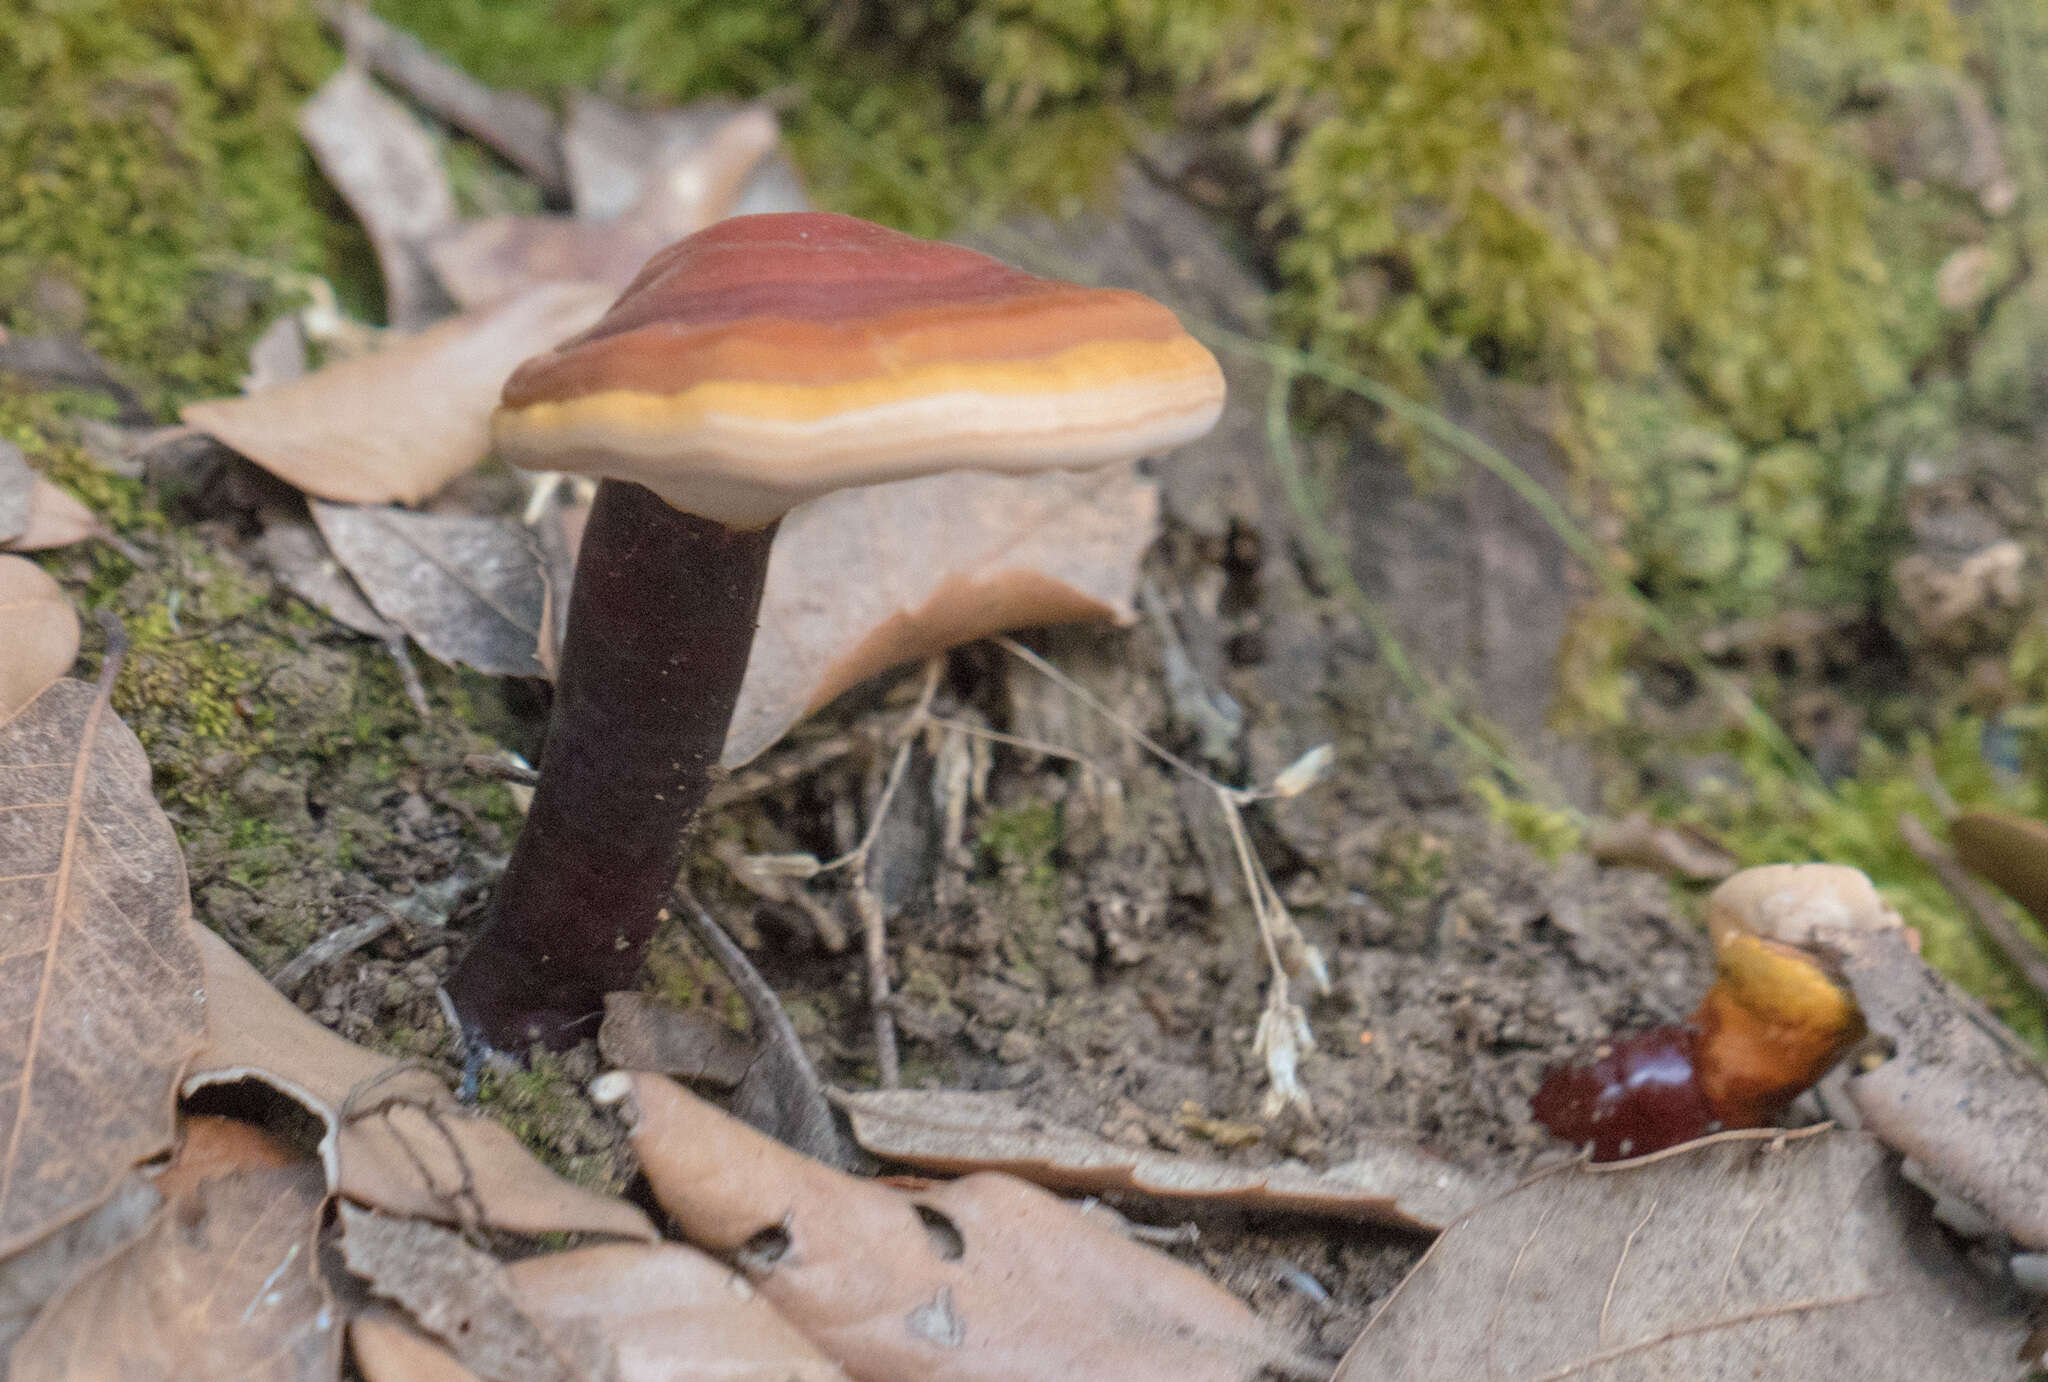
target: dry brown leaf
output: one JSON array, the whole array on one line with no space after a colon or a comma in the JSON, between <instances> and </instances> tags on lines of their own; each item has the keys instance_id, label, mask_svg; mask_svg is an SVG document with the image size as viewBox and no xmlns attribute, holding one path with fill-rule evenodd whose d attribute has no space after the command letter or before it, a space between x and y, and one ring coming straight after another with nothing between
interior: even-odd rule
<instances>
[{"instance_id":1,"label":"dry brown leaf","mask_svg":"<svg viewBox=\"0 0 2048 1382\"><path fill-rule=\"evenodd\" d=\"M265 561L292 592L347 627L385 642L402 636L400 630L374 610L350 575L343 570L311 522L274 517L269 519L257 543Z\"/></svg>"},{"instance_id":2,"label":"dry brown leaf","mask_svg":"<svg viewBox=\"0 0 2048 1382\"><path fill-rule=\"evenodd\" d=\"M455 199L432 134L405 106L384 93L352 62L341 67L300 110L299 128L324 175L339 191L365 229L376 251L384 284L388 320L392 326L410 331L423 325L435 314L437 294L420 249L426 241L456 223Z\"/></svg>"},{"instance_id":3,"label":"dry brown leaf","mask_svg":"<svg viewBox=\"0 0 2048 1382\"><path fill-rule=\"evenodd\" d=\"M213 1127L190 1140L174 1165L159 1181L167 1201L146 1232L77 1279L37 1320L15 1349L10 1376L14 1382L54 1382L87 1378L239 1379L311 1382L338 1376L341 1321L317 1266L319 1222L327 1190L318 1164Z\"/></svg>"},{"instance_id":4,"label":"dry brown leaf","mask_svg":"<svg viewBox=\"0 0 2048 1382\"><path fill-rule=\"evenodd\" d=\"M535 1257L503 1266L446 1231L347 1211L344 1247L351 1269L370 1280L377 1293L407 1306L453 1353L440 1356L478 1378L518 1382L534 1377L614 1378L622 1382L844 1382L844 1375L731 1269L686 1245L606 1245ZM404 1339L388 1322L369 1346L373 1352L418 1355L436 1345L416 1335ZM374 1382L380 1374L365 1362Z\"/></svg>"},{"instance_id":5,"label":"dry brown leaf","mask_svg":"<svg viewBox=\"0 0 2048 1382\"><path fill-rule=\"evenodd\" d=\"M460 315L412 336L246 397L205 401L184 407L181 417L310 495L347 504L417 503L478 463L489 449L488 421L505 379L516 365L592 324L610 302L611 292L585 283L550 283L531 289L503 303Z\"/></svg>"},{"instance_id":6,"label":"dry brown leaf","mask_svg":"<svg viewBox=\"0 0 2048 1382\"><path fill-rule=\"evenodd\" d=\"M524 1259L507 1268L514 1294L529 1315L558 1330L581 1322L597 1330L614 1351L620 1382L682 1382L686 1379L717 1379L721 1382L844 1382L845 1374L821 1353L739 1274L700 1251L680 1244L607 1245Z\"/></svg>"},{"instance_id":7,"label":"dry brown leaf","mask_svg":"<svg viewBox=\"0 0 2048 1382\"><path fill-rule=\"evenodd\" d=\"M1895 1050L1890 1059L1849 1079L1848 1093L1869 1131L1921 1165L1936 1183L1976 1205L2023 1246L2048 1250L2048 1163L2042 1152L2048 1140L2048 1077L2035 1057L2017 1044L2001 1023L1921 961L1903 930L1834 936L1834 950L1845 955L1842 972L1873 1032L1891 1039Z\"/></svg>"},{"instance_id":8,"label":"dry brown leaf","mask_svg":"<svg viewBox=\"0 0 2048 1382\"><path fill-rule=\"evenodd\" d=\"M28 497L25 525L13 538L0 542L0 550L15 552L45 550L71 545L95 536L101 531L98 520L88 508L68 492L42 476L35 475Z\"/></svg>"},{"instance_id":9,"label":"dry brown leaf","mask_svg":"<svg viewBox=\"0 0 2048 1382\"><path fill-rule=\"evenodd\" d=\"M667 147L632 206L614 219L598 221L546 216L485 218L451 229L436 240L427 251L435 272L457 302L467 307L489 303L533 284L573 279L602 284L615 293L626 286L653 253L725 216L761 160L777 146L778 132L773 112L753 104L721 118L696 145Z\"/></svg>"},{"instance_id":10,"label":"dry brown leaf","mask_svg":"<svg viewBox=\"0 0 2048 1382\"><path fill-rule=\"evenodd\" d=\"M131 1174L112 1197L87 1216L75 1220L0 1263L0 1377L7 1376L7 1361L11 1348L50 1301L81 1272L143 1233L163 1200L155 1188L140 1172Z\"/></svg>"},{"instance_id":11,"label":"dry brown leaf","mask_svg":"<svg viewBox=\"0 0 2048 1382\"><path fill-rule=\"evenodd\" d=\"M1591 1170L1572 1165L1538 1177L1453 1224L1381 1309L1339 1368L1334 1382L1469 1382L1481 1378L1653 1382L1753 1382L1757 1378L2017 1379L2024 1369L2013 1361L2026 1326L1992 1309L1986 1286L1942 1240L1919 1197L1894 1174L1885 1150L1870 1138L1837 1132L1792 1139L1761 1131L1726 1135L1637 1162Z\"/></svg>"},{"instance_id":12,"label":"dry brown leaf","mask_svg":"<svg viewBox=\"0 0 2048 1382\"><path fill-rule=\"evenodd\" d=\"M1680 825L1659 825L1647 812L1638 812L1618 821L1600 821L1589 834L1588 850L1599 863L1609 866L1641 868L1696 882L1718 881L1735 872L1739 861L1715 840L1696 828Z\"/></svg>"},{"instance_id":13,"label":"dry brown leaf","mask_svg":"<svg viewBox=\"0 0 2048 1382\"><path fill-rule=\"evenodd\" d=\"M1949 833L1957 855L1968 868L1985 878L2015 900L2037 920L2048 924L2048 823L1997 811L1978 810L1963 813L1949 824Z\"/></svg>"},{"instance_id":14,"label":"dry brown leaf","mask_svg":"<svg viewBox=\"0 0 2048 1382\"><path fill-rule=\"evenodd\" d=\"M612 1074L594 1086L601 1100L627 1103L634 1147L655 1194L688 1238L716 1253L733 1253L764 1296L853 1377L878 1382L1043 1378L1189 1381L1245 1378L1284 1352L1238 1300L1186 1267L1094 1224L1045 1192L1008 1176L982 1174L912 1194L840 1173L787 1149L658 1076Z\"/></svg>"},{"instance_id":15,"label":"dry brown leaf","mask_svg":"<svg viewBox=\"0 0 2048 1382\"><path fill-rule=\"evenodd\" d=\"M449 664L464 664L493 675L542 676L545 670L537 652L548 603L542 561L533 535L511 520L455 514L416 513L390 507L352 507L313 501L310 508L327 544L382 617L401 627L433 657Z\"/></svg>"},{"instance_id":16,"label":"dry brown leaf","mask_svg":"<svg viewBox=\"0 0 2048 1382\"><path fill-rule=\"evenodd\" d=\"M791 726L850 687L885 669L1008 628L1082 620L1130 622L1138 565L1156 530L1157 489L1128 466L1087 473L1054 473L1026 478L959 473L838 492L799 507L784 520L773 549L756 638L723 754L726 767L743 765L777 741Z\"/></svg>"},{"instance_id":17,"label":"dry brown leaf","mask_svg":"<svg viewBox=\"0 0 2048 1382\"><path fill-rule=\"evenodd\" d=\"M446 1350L411 1327L396 1310L378 1309L359 1313L349 1322L349 1341L354 1360L368 1382L482 1382Z\"/></svg>"},{"instance_id":18,"label":"dry brown leaf","mask_svg":"<svg viewBox=\"0 0 2048 1382\"><path fill-rule=\"evenodd\" d=\"M25 558L0 555L0 647L6 650L0 661L0 722L4 722L70 669L79 649L79 623L74 609L55 580Z\"/></svg>"},{"instance_id":19,"label":"dry brown leaf","mask_svg":"<svg viewBox=\"0 0 2048 1382\"><path fill-rule=\"evenodd\" d=\"M502 1264L452 1232L421 1221L395 1218L343 1204L341 1250L350 1272L364 1279L377 1295L400 1305L431 1335L450 1347L465 1368L488 1382L613 1382L617 1375L600 1332L580 1321L561 1328L535 1320L523 1310Z\"/></svg>"},{"instance_id":20,"label":"dry brown leaf","mask_svg":"<svg viewBox=\"0 0 2048 1382\"><path fill-rule=\"evenodd\" d=\"M738 767L766 750L797 722L845 690L888 668L1005 629L1078 620L1129 622L1139 563L1156 527L1157 490L1128 466L1084 474L1053 473L1025 478L957 473L841 492L801 506L784 520L771 556L759 627L722 757L725 767ZM330 544L384 616L403 626L435 656L503 674L538 675L545 669L537 651L546 600L541 562L521 530L497 521L374 509L351 510L315 503L314 512Z\"/></svg>"},{"instance_id":21,"label":"dry brown leaf","mask_svg":"<svg viewBox=\"0 0 2048 1382\"><path fill-rule=\"evenodd\" d=\"M733 1087L743 1079L759 1054L757 1045L704 1008L679 1009L638 991L606 994L604 1018L598 1036L599 1050L606 1064L612 1068L649 1071L679 1079Z\"/></svg>"},{"instance_id":22,"label":"dry brown leaf","mask_svg":"<svg viewBox=\"0 0 2048 1382\"><path fill-rule=\"evenodd\" d=\"M502 1126L459 1105L432 1075L351 1044L303 1014L221 939L205 931L199 937L209 1003L208 1044L193 1061L187 1089L251 1078L262 1079L322 1113L334 1130L324 1148L332 1186L352 1200L401 1214L527 1233L558 1231L600 1233L649 1240L657 1236L643 1214L623 1201L577 1187L546 1169Z\"/></svg>"},{"instance_id":23,"label":"dry brown leaf","mask_svg":"<svg viewBox=\"0 0 2048 1382\"><path fill-rule=\"evenodd\" d=\"M1051 1189L1084 1193L1128 1192L1171 1202L1221 1203L1253 1210L1308 1214L1435 1231L1473 1206L1482 1190L1468 1174L1401 1144L1366 1145L1355 1159L1319 1170L1296 1162L1264 1167L1237 1166L1113 1144L1080 1131L1046 1122L997 1093L903 1089L833 1094L833 1101L848 1113L856 1141L875 1156L948 1175L997 1170Z\"/></svg>"},{"instance_id":24,"label":"dry brown leaf","mask_svg":"<svg viewBox=\"0 0 2048 1382\"><path fill-rule=\"evenodd\" d=\"M0 1007L6 1080L0 1084L0 1256L13 1251L106 1200L135 1165L171 1145L177 1076L203 1037L204 1003L182 852L151 791L150 767L138 741L108 706L103 687L61 679L0 727Z\"/></svg>"},{"instance_id":25,"label":"dry brown leaf","mask_svg":"<svg viewBox=\"0 0 2048 1382\"><path fill-rule=\"evenodd\" d=\"M713 98L676 109L630 110L592 94L572 92L562 140L572 203L579 219L604 222L627 214L644 195L649 177L705 143L719 127L742 109L734 103ZM769 153L753 169L728 213L735 215L811 210L799 176L784 153Z\"/></svg>"}]
</instances>

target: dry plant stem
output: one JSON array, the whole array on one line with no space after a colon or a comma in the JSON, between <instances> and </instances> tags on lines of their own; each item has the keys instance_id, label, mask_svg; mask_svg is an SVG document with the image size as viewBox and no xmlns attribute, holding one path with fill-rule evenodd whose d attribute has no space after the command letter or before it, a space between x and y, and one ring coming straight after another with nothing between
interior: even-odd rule
<instances>
[{"instance_id":1,"label":"dry plant stem","mask_svg":"<svg viewBox=\"0 0 2048 1382\"><path fill-rule=\"evenodd\" d=\"M887 964L885 910L868 877L868 863L882 823L906 772L917 730L926 722L944 663L943 656L927 659L919 698L900 734L900 742L864 837L854 850L823 865L820 872L847 866L854 867L853 897L863 925L872 1025L876 1043L878 1077L882 1088L900 1087L900 1062L892 1013L889 1007L890 988Z\"/></svg>"},{"instance_id":2,"label":"dry plant stem","mask_svg":"<svg viewBox=\"0 0 2048 1382\"><path fill-rule=\"evenodd\" d=\"M1289 970L1282 957L1281 931L1289 933L1299 948L1300 934L1254 850L1242 819L1242 806L1275 795L1271 789L1237 788L1220 782L1157 743L1044 658L1006 636L994 640L1007 651L1054 682L1161 761L1210 788L1219 804L1243 873L1255 921L1270 968L1266 1005L1253 1051L1264 1057L1273 1089L1267 1102L1270 1117L1280 1103L1293 1104L1306 1114L1312 1110L1293 1073L1300 1053L1314 1045L1304 1016L1289 994ZM1318 990L1328 991L1327 975L1312 948L1302 948Z\"/></svg>"},{"instance_id":3,"label":"dry plant stem","mask_svg":"<svg viewBox=\"0 0 2048 1382\"><path fill-rule=\"evenodd\" d=\"M483 930L446 985L467 1039L501 1050L522 1051L534 1041L559 1049L595 1033L605 992L635 986L660 910L678 875L685 833L711 785L750 650L775 525L745 531L679 512L641 486L607 479L600 487L586 532L571 600L567 639L535 798Z\"/></svg>"},{"instance_id":4,"label":"dry plant stem","mask_svg":"<svg viewBox=\"0 0 2048 1382\"><path fill-rule=\"evenodd\" d=\"M1946 888L1964 907L2010 963L2036 992L2048 999L2048 956L2029 940L2005 912L1998 899L1974 879L1955 856L1915 817L1906 813L1899 818L1899 831L1908 848L1937 875Z\"/></svg>"}]
</instances>

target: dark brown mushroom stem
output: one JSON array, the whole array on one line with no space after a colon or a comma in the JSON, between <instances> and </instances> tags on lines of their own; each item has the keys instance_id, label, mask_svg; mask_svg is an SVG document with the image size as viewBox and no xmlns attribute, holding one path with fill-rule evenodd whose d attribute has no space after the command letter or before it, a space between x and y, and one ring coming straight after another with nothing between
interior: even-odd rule
<instances>
[{"instance_id":1,"label":"dark brown mushroom stem","mask_svg":"<svg viewBox=\"0 0 2048 1382\"><path fill-rule=\"evenodd\" d=\"M661 908L676 881L686 832L711 784L749 656L775 525L745 531L681 512L638 484L606 479L600 486L579 554L552 714L532 807L479 935L445 985L470 1045L521 1052L536 1042L557 1050L595 1033L606 992L634 987Z\"/></svg>"}]
</instances>

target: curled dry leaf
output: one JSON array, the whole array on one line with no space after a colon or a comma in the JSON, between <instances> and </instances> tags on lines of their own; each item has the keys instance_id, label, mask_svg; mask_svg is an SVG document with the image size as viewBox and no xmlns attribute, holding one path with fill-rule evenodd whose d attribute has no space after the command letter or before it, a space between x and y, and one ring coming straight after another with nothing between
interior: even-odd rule
<instances>
[{"instance_id":1,"label":"curled dry leaf","mask_svg":"<svg viewBox=\"0 0 2048 1382\"><path fill-rule=\"evenodd\" d=\"M392 507L353 507L315 501L310 506L323 537L380 615L410 634L429 654L448 664L465 664L490 674L539 677L545 672L538 651L548 600L540 555L531 534L510 520L451 514L415 513Z\"/></svg>"},{"instance_id":2,"label":"curled dry leaf","mask_svg":"<svg viewBox=\"0 0 2048 1382\"><path fill-rule=\"evenodd\" d=\"M299 127L324 175L335 186L368 233L379 261L390 325L409 331L425 324L434 315L437 294L420 249L426 241L455 223L455 199L432 134L407 108L378 89L358 65L344 64L301 109Z\"/></svg>"},{"instance_id":3,"label":"curled dry leaf","mask_svg":"<svg viewBox=\"0 0 2048 1382\"><path fill-rule=\"evenodd\" d=\"M1045 1192L1008 1176L981 1174L912 1195L832 1170L777 1144L658 1076L611 1074L593 1086L601 1102L627 1102L634 1147L655 1194L690 1239L713 1252L734 1254L763 1295L853 1377L880 1381L1001 1379L1239 1379L1285 1353L1237 1299L1173 1260L1097 1226Z\"/></svg>"},{"instance_id":4,"label":"curled dry leaf","mask_svg":"<svg viewBox=\"0 0 2048 1382\"><path fill-rule=\"evenodd\" d=\"M1717 881L1731 875L1739 863L1723 846L1700 830L1682 825L1660 825L1646 812L1638 812L1618 821L1603 821L1594 827L1588 840L1588 850L1598 862L1608 866L1641 868L1696 882Z\"/></svg>"},{"instance_id":5,"label":"curled dry leaf","mask_svg":"<svg viewBox=\"0 0 2048 1382\"><path fill-rule=\"evenodd\" d=\"M467 307L484 304L537 283L578 280L601 284L614 293L626 287L653 253L725 216L762 159L776 147L779 136L774 114L763 106L745 106L717 121L700 141L689 147L669 146L632 205L615 219L595 221L556 217L494 217L467 223L440 236L428 251L434 270L456 301Z\"/></svg>"},{"instance_id":6,"label":"curled dry leaf","mask_svg":"<svg viewBox=\"0 0 2048 1382\"><path fill-rule=\"evenodd\" d=\"M599 1377L624 1382L843 1382L844 1375L731 1269L695 1249L675 1244L600 1246L529 1258L504 1267L442 1229L396 1223L348 1210L345 1248L351 1268L369 1279L378 1293L412 1307L452 1354L388 1319L372 1326L368 1349L357 1343L371 1382L411 1382L415 1358L428 1378L436 1366L455 1365L463 1375L517 1382L533 1377Z\"/></svg>"},{"instance_id":7,"label":"curled dry leaf","mask_svg":"<svg viewBox=\"0 0 2048 1382\"><path fill-rule=\"evenodd\" d=\"M204 1001L181 850L151 791L150 767L138 741L108 706L105 687L61 679L0 727L0 1014L0 1069L0 1256L10 1253L104 1201L139 1162L169 1147L173 1132L173 1097L179 1073L202 1040Z\"/></svg>"},{"instance_id":8,"label":"curled dry leaf","mask_svg":"<svg viewBox=\"0 0 2048 1382\"><path fill-rule=\"evenodd\" d=\"M2048 824L2003 812L1980 810L1962 813L1948 825L1955 852L1965 865L2009 895L2037 920L2048 925Z\"/></svg>"},{"instance_id":9,"label":"curled dry leaf","mask_svg":"<svg viewBox=\"0 0 2048 1382\"><path fill-rule=\"evenodd\" d=\"M514 366L592 324L609 304L610 291L585 283L550 283L532 289L502 303L463 314L412 336L246 397L205 401L184 407L181 417L313 497L364 504L418 503L481 461L489 448L489 417Z\"/></svg>"},{"instance_id":10,"label":"curled dry leaf","mask_svg":"<svg viewBox=\"0 0 2048 1382\"><path fill-rule=\"evenodd\" d=\"M756 638L723 754L726 767L743 765L777 741L791 726L850 687L887 668L1005 629L1082 620L1131 621L1138 564L1156 529L1157 489L1127 466L1086 473L1057 472L1026 478L957 473L838 492L797 508L784 520L773 549Z\"/></svg>"},{"instance_id":11,"label":"curled dry leaf","mask_svg":"<svg viewBox=\"0 0 2048 1382\"><path fill-rule=\"evenodd\" d=\"M327 1191L319 1164L246 1132L202 1123L158 1183L167 1201L146 1232L80 1277L40 1316L15 1349L10 1376L15 1382L54 1382L82 1378L231 1378L265 1382L311 1382L337 1377L341 1341L340 1318L317 1266L319 1222Z\"/></svg>"},{"instance_id":12,"label":"curled dry leaf","mask_svg":"<svg viewBox=\"0 0 2048 1382\"><path fill-rule=\"evenodd\" d=\"M1651 1382L1751 1382L1757 1378L2018 1378L2023 1321L1992 1308L1991 1294L1940 1236L1921 1198L1895 1175L1883 1146L1861 1135L1827 1132L1809 1137L1736 1132L1602 1171L1570 1165L1537 1177L1448 1228L1372 1321L1338 1370L1335 1382L1465 1382L1478 1378L1628 1378Z\"/></svg>"},{"instance_id":13,"label":"curled dry leaf","mask_svg":"<svg viewBox=\"0 0 2048 1382\"><path fill-rule=\"evenodd\" d=\"M1089 1193L1130 1193L1168 1202L1220 1204L1258 1211L1306 1214L1434 1231L1471 1207L1482 1191L1470 1175L1400 1144L1366 1145L1358 1158L1320 1170L1296 1162L1260 1167L1230 1165L1113 1144L1077 1130L1045 1122L1001 1094L903 1089L833 1094L834 1102L847 1112L859 1145L878 1157L945 1174L1000 1171L1054 1190Z\"/></svg>"},{"instance_id":14,"label":"curled dry leaf","mask_svg":"<svg viewBox=\"0 0 2048 1382\"><path fill-rule=\"evenodd\" d=\"M54 579L25 558L0 555L0 648L7 650L0 662L0 722L4 722L70 669L78 653L79 627L76 613Z\"/></svg>"},{"instance_id":15,"label":"curled dry leaf","mask_svg":"<svg viewBox=\"0 0 2048 1382\"><path fill-rule=\"evenodd\" d=\"M1979 1207L2018 1243L2037 1250L2048 1249L2048 1162L2043 1159L2044 1136L2048 1136L2048 1077L2034 1056L2020 1047L1997 1020L1920 961L1901 932L1840 936L1844 976L1873 1031L1894 1042L1892 1058L1849 1079L1848 1094L1872 1134L1921 1165L1935 1182Z\"/></svg>"},{"instance_id":16,"label":"curled dry leaf","mask_svg":"<svg viewBox=\"0 0 2048 1382\"><path fill-rule=\"evenodd\" d=\"M193 1061L187 1089L251 1078L272 1084L324 1116L331 1131L323 1149L331 1186L350 1199L400 1214L525 1233L556 1231L600 1233L649 1240L657 1236L640 1211L620 1200L583 1189L557 1177L529 1154L508 1129L461 1106L433 1076L349 1043L300 1012L218 936L199 933L208 997L208 1044Z\"/></svg>"}]
</instances>

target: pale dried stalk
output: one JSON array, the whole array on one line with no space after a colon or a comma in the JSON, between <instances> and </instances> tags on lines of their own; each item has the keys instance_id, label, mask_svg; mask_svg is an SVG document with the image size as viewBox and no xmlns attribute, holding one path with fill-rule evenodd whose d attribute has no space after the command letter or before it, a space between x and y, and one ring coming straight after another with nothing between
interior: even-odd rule
<instances>
[{"instance_id":1,"label":"pale dried stalk","mask_svg":"<svg viewBox=\"0 0 2048 1382\"><path fill-rule=\"evenodd\" d=\"M1038 654L1005 636L993 641L1057 685L1156 758L1207 787L1218 801L1244 877L1253 915L1271 969L1267 997L1254 1042L1253 1053L1263 1059L1271 1086L1263 1111L1269 1119L1290 1105L1311 1116L1313 1109L1297 1078L1299 1057L1315 1045L1304 1011L1290 999L1289 979L1307 973L1321 993L1330 991L1328 972L1320 951L1306 941L1253 849L1242 818L1242 808L1251 802L1300 794L1327 773L1333 758L1326 744L1312 749L1268 786L1255 788L1234 787L1219 781L1161 745L1122 717L1092 692ZM1091 766L1070 752L1062 755Z\"/></svg>"}]
</instances>

